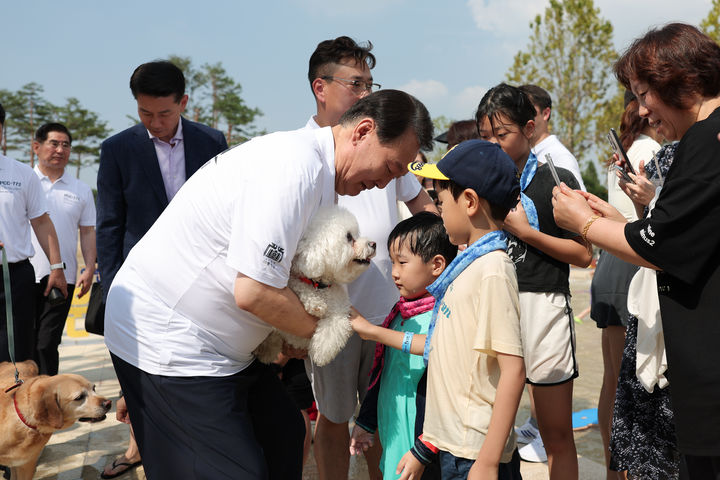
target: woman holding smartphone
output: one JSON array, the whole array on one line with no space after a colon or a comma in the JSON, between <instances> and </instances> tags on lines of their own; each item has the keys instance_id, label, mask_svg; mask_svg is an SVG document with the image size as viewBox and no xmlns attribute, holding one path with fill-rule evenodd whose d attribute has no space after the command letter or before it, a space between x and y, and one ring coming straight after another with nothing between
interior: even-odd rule
<instances>
[{"instance_id":1,"label":"woman holding smartphone","mask_svg":"<svg viewBox=\"0 0 720 480\"><path fill-rule=\"evenodd\" d=\"M716 233L720 218L720 143L717 138L720 127L720 46L693 26L674 23L651 31L634 42L615 65L615 72L621 83L632 90L638 99L639 113L666 140L679 140L674 159L651 217L629 223L616 209L594 197L563 188L554 190L554 215L558 225L583 235L586 239L623 260L658 270L657 280L668 365L668 371L678 444L682 462L691 478L719 478L720 470L720 363L717 358L717 347L720 342L720 323L717 317L717 299L720 295L720 236Z\"/></svg>"}]
</instances>

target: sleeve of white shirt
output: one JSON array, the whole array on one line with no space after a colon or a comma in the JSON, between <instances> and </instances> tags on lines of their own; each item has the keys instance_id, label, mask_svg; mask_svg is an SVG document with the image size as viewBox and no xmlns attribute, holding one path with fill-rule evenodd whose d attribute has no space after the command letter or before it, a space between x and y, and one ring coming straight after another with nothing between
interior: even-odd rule
<instances>
[{"instance_id":1,"label":"sleeve of white shirt","mask_svg":"<svg viewBox=\"0 0 720 480\"><path fill-rule=\"evenodd\" d=\"M27 215L30 220L34 219L48 212L46 197L39 178L32 170L29 170L30 174L26 177L27 181L27 188L25 191L27 203Z\"/></svg>"},{"instance_id":2,"label":"sleeve of white shirt","mask_svg":"<svg viewBox=\"0 0 720 480\"><path fill-rule=\"evenodd\" d=\"M83 208L78 226L90 226L94 227L96 223L96 209L93 194L89 186L82 184L82 196Z\"/></svg>"},{"instance_id":3,"label":"sleeve of white shirt","mask_svg":"<svg viewBox=\"0 0 720 480\"><path fill-rule=\"evenodd\" d=\"M396 179L397 200L407 202L414 199L419 194L422 187L413 173L409 172L404 175Z\"/></svg>"},{"instance_id":4,"label":"sleeve of white shirt","mask_svg":"<svg viewBox=\"0 0 720 480\"><path fill-rule=\"evenodd\" d=\"M245 178L238 188L239 194L234 200L231 224L231 232L226 261L228 265L243 274L261 283L282 289L287 285L291 262L302 234L309 220L317 210L321 202L322 190L319 162L316 168L295 168L299 162L294 162L287 165L280 179L277 171L272 172L271 178Z\"/></svg>"}]
</instances>

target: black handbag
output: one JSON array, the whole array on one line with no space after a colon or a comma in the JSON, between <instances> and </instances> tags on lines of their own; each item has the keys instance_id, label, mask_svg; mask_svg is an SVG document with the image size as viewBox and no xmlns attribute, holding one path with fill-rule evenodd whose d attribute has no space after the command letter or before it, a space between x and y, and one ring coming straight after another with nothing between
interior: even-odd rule
<instances>
[{"instance_id":1,"label":"black handbag","mask_svg":"<svg viewBox=\"0 0 720 480\"><path fill-rule=\"evenodd\" d=\"M94 282L91 289L87 310L85 317L85 330L90 333L100 335L104 335L104 323L105 303L103 300L103 296L102 287L100 282Z\"/></svg>"}]
</instances>

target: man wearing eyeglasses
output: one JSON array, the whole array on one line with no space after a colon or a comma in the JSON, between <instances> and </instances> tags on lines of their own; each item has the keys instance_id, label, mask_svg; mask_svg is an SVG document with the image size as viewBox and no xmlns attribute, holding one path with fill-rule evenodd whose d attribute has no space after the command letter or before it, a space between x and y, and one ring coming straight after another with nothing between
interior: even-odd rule
<instances>
[{"instance_id":1,"label":"man wearing eyeglasses","mask_svg":"<svg viewBox=\"0 0 720 480\"><path fill-rule=\"evenodd\" d=\"M348 423L354 412L358 402L363 400L368 386L369 372L374 356L375 343L363 340L355 333L343 351L327 366L319 368L306 359L306 366L319 412L314 439L314 451L321 480L347 479L349 466L349 438ZM391 263L385 240L398 221L397 202L403 201L413 214L425 210L438 213L432 200L412 174L408 173L390 181L385 188L372 188L354 196L339 196L338 204L348 209L357 217L362 234L377 242L378 248L370 269L348 287L351 302L366 319L380 325L399 297L391 275ZM375 65L375 57L371 52L372 44L360 45L346 35L337 38L320 42L309 60L308 78L316 101L317 113L306 123L306 128L334 127L344 112L359 100L382 86L374 82L371 72ZM381 450L377 446L365 452L371 479L382 479L379 465Z\"/></svg>"},{"instance_id":2,"label":"man wearing eyeglasses","mask_svg":"<svg viewBox=\"0 0 720 480\"><path fill-rule=\"evenodd\" d=\"M62 258L65 263L65 274L68 285L68 294L63 302L51 302L43 293L48 282L51 266L49 261L42 251L36 235L32 238L35 254L30 260L34 268L37 291L35 358L38 364L40 374L53 375L58 373L59 360L58 349L66 319L71 306L73 293L78 286L78 299L86 294L91 287L95 270L96 255L95 232L95 206L91 188L66 171L71 152L72 137L65 125L58 123L47 123L37 129L32 147L39 160L34 169L40 181L57 234ZM77 277L77 257L78 231L81 250L86 267Z\"/></svg>"},{"instance_id":3,"label":"man wearing eyeglasses","mask_svg":"<svg viewBox=\"0 0 720 480\"><path fill-rule=\"evenodd\" d=\"M0 362L10 360L8 331L5 304L12 300L12 310L14 335L13 342L16 362L33 358L34 342L35 302L35 278L32 265L28 259L34 254L30 231L33 230L39 241L39 245L50 260L50 269L47 285L42 294L47 295L53 287L57 287L63 296L67 297L67 288L61 254L55 229L50 218L40 182L29 166L0 154L0 245L8 263L11 298L7 298L5 284L7 272L3 266L0 276ZM0 104L0 141L5 120L5 111Z\"/></svg>"}]
</instances>

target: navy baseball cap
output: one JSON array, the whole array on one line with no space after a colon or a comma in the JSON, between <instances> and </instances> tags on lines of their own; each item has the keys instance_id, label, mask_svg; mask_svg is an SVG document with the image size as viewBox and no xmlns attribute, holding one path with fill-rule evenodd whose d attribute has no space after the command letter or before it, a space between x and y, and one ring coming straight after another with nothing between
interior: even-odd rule
<instances>
[{"instance_id":1,"label":"navy baseball cap","mask_svg":"<svg viewBox=\"0 0 720 480\"><path fill-rule=\"evenodd\" d=\"M408 170L417 175L428 178L440 180L450 180L465 188L471 188L481 197L496 205L508 208L516 207L520 190L517 168L512 160L502 149L499 145L484 140L474 139L462 142L447 152L437 164L424 164L420 162L413 162L408 165Z\"/></svg>"}]
</instances>

